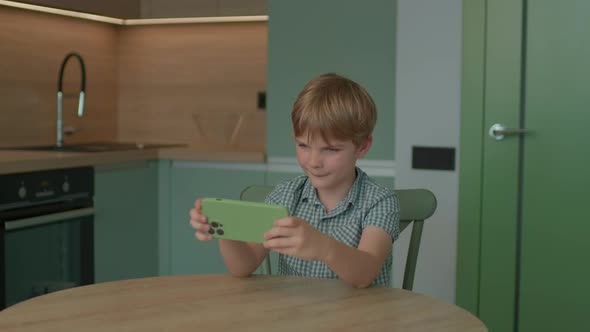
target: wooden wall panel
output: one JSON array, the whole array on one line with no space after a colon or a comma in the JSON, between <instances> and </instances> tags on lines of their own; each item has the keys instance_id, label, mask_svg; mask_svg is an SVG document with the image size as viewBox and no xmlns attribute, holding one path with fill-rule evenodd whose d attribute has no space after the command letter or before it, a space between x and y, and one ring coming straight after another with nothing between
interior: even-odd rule
<instances>
[{"instance_id":1,"label":"wooden wall panel","mask_svg":"<svg viewBox=\"0 0 590 332\"><path fill-rule=\"evenodd\" d=\"M0 146L51 144L55 143L57 82L60 64L67 53L74 50L83 55L86 64L87 81L86 115L79 119L75 115L80 78L78 63L71 58L65 73L65 91L75 95L64 102L64 122L81 130L74 135L66 138L66 143L113 140L161 143L180 143L211 150L265 151L265 113L257 110L257 92L266 90L267 26L266 22L165 25L125 27L1 6L0 11Z\"/></svg>"},{"instance_id":2,"label":"wooden wall panel","mask_svg":"<svg viewBox=\"0 0 590 332\"><path fill-rule=\"evenodd\" d=\"M115 137L117 132L116 101L117 97L116 52L118 31L116 26L72 18L1 6L0 11L0 146L39 144L50 144L55 142L56 114L57 110L56 101L57 84L60 65L65 55L71 51L78 51L85 60L87 75L86 115L82 118L75 117L77 99L68 99L64 105L64 121L66 125L73 125L81 130L73 136L66 138L66 142L80 142ZM79 64L71 58L64 76L64 91L78 93L80 84Z\"/></svg>"},{"instance_id":3,"label":"wooden wall panel","mask_svg":"<svg viewBox=\"0 0 590 332\"><path fill-rule=\"evenodd\" d=\"M127 141L187 143L195 147L222 150L265 151L265 113L257 110L257 92L266 89L267 24L263 22L247 23L197 24L122 27L119 51L119 138Z\"/></svg>"}]
</instances>

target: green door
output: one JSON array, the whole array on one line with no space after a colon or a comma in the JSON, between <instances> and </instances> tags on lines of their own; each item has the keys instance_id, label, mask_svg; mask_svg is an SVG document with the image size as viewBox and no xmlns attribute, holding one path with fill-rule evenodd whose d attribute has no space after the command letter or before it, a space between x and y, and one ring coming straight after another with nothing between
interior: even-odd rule
<instances>
[{"instance_id":1,"label":"green door","mask_svg":"<svg viewBox=\"0 0 590 332\"><path fill-rule=\"evenodd\" d=\"M499 0L465 0L464 4L465 16L464 37L465 44L464 65L463 95L461 178L457 302L481 317L491 331L590 331L589 307L590 295L590 242L586 238L590 233L590 219L586 205L590 197L590 176L586 170L590 161L590 47L590 0L531 0L527 1ZM511 129L527 129L527 134L508 135L499 140L492 138L488 131L496 123ZM481 79L481 84L474 85L464 79ZM465 133L474 135L477 128L479 137L465 137Z\"/></svg>"},{"instance_id":2,"label":"green door","mask_svg":"<svg viewBox=\"0 0 590 332\"><path fill-rule=\"evenodd\" d=\"M521 245L520 260L518 320L519 331L590 331L590 240L590 219L588 206L590 201L590 130L590 0L530 0L527 5L526 70L524 89L524 125L534 132L525 136L523 148Z\"/></svg>"}]
</instances>

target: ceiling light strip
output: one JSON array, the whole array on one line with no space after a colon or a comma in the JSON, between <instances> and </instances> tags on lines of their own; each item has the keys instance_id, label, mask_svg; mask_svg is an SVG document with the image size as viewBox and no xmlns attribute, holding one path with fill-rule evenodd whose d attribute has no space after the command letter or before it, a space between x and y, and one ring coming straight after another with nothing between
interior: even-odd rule
<instances>
[{"instance_id":1,"label":"ceiling light strip","mask_svg":"<svg viewBox=\"0 0 590 332\"><path fill-rule=\"evenodd\" d=\"M85 19L95 21L112 24L123 25L124 20L115 18L73 11L35 5L28 4L9 1L0 0L0 5L23 9L65 16Z\"/></svg>"},{"instance_id":2,"label":"ceiling light strip","mask_svg":"<svg viewBox=\"0 0 590 332\"><path fill-rule=\"evenodd\" d=\"M206 23L220 23L243 22L261 22L268 21L268 15L260 15L258 16L234 16L212 17L198 17L176 18L166 18L144 19L128 19L124 20L123 25L135 26L136 25L146 25L169 24L183 24Z\"/></svg>"}]
</instances>

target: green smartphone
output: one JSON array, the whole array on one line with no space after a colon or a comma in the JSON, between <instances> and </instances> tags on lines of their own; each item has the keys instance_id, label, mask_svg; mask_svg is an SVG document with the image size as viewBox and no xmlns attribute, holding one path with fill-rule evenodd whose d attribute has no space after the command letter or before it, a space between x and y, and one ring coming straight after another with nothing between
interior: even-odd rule
<instances>
[{"instance_id":1,"label":"green smartphone","mask_svg":"<svg viewBox=\"0 0 590 332\"><path fill-rule=\"evenodd\" d=\"M204 198L202 201L202 214L208 217L208 222L211 227L209 232L214 238L235 240L260 243L264 241L264 233L271 229L276 220L288 216L288 212L287 208L283 206L264 203L243 201L218 198Z\"/></svg>"}]
</instances>

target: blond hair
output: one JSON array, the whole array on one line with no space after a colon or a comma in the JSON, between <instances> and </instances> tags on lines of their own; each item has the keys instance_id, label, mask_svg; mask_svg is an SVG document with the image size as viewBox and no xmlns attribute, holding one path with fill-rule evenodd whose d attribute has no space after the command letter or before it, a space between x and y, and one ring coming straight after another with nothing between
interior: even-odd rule
<instances>
[{"instance_id":1,"label":"blond hair","mask_svg":"<svg viewBox=\"0 0 590 332\"><path fill-rule=\"evenodd\" d=\"M376 107L372 99L366 90L354 81L336 74L328 73L315 78L308 82L298 96L294 104L291 115L294 135L299 136L306 134L311 141L318 133L328 143L330 139L345 140L351 140L357 147L364 143L372 133L377 119Z\"/></svg>"}]
</instances>

